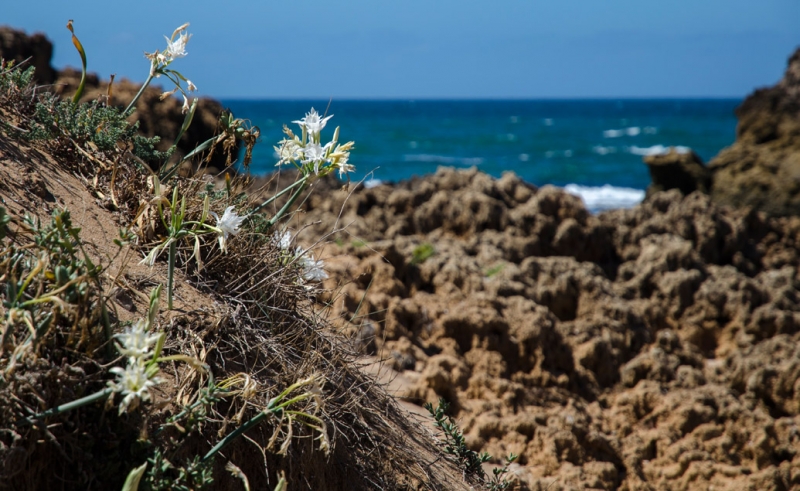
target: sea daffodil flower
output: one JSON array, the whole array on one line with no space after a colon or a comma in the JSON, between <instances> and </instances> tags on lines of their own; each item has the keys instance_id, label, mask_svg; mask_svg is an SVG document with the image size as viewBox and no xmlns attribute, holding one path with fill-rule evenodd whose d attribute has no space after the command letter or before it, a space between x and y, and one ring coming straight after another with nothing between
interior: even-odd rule
<instances>
[{"instance_id":1,"label":"sea daffodil flower","mask_svg":"<svg viewBox=\"0 0 800 491\"><path fill-rule=\"evenodd\" d=\"M228 239L229 235L237 235L240 230L239 228L246 217L239 217L234 206L228 206L225 210L221 219L214 211L208 211L217 221L216 227L219 233L219 240L220 248L224 251L226 251L225 242Z\"/></svg>"},{"instance_id":2,"label":"sea daffodil flower","mask_svg":"<svg viewBox=\"0 0 800 491\"><path fill-rule=\"evenodd\" d=\"M321 118L313 107L310 112L306 113L305 117L300 120L294 121L292 122L301 126L309 134L314 136L314 140L318 141L318 138L321 131L325 126L327 122L333 115Z\"/></svg>"},{"instance_id":3,"label":"sea daffodil flower","mask_svg":"<svg viewBox=\"0 0 800 491\"><path fill-rule=\"evenodd\" d=\"M157 364L154 371L152 367L149 369L141 359L137 359L130 361L126 368L116 367L111 368L109 371L117 376L115 381L109 381L108 386L115 392L121 393L124 397L119 406L119 414L136 409L140 401L148 401L150 398L149 388L161 382L159 378L154 376L157 371Z\"/></svg>"},{"instance_id":4,"label":"sea daffodil flower","mask_svg":"<svg viewBox=\"0 0 800 491\"><path fill-rule=\"evenodd\" d=\"M156 343L161 335L149 335L146 331L148 322L144 320L140 320L126 329L121 333L114 336L122 343L117 345L117 349L121 354L135 359L140 358L146 358L152 345Z\"/></svg>"}]
</instances>

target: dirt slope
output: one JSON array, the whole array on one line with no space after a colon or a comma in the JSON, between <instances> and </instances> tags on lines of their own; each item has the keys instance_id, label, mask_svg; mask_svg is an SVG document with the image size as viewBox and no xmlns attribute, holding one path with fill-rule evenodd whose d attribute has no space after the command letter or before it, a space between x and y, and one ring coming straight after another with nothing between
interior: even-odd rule
<instances>
[{"instance_id":1,"label":"dirt slope","mask_svg":"<svg viewBox=\"0 0 800 491\"><path fill-rule=\"evenodd\" d=\"M441 455L428 424L403 411L387 397L385 392L353 366L354 379L349 390L359 391L370 401L362 415L364 428L356 441L350 435L340 434L333 437L333 451L329 457L313 449L309 439L292 446L288 458L267 453L265 457L249 443L231 447L225 459L238 460L254 489L266 489L270 478L280 469L285 469L292 489L337 490L370 489L470 489L457 468ZM25 145L0 134L0 203L12 216L21 217L27 212L46 219L55 207L65 207L71 211L73 222L79 226L87 250L97 263L107 263L117 254L113 239L117 237L121 218L124 214L112 212L108 196L94 190L90 179L76 177L42 148ZM122 321L140 318L147 310L147 296L153 284L166 282L165 264L159 262L153 269L139 264L141 253L131 250L110 264L103 279L113 318ZM225 309L217 297L193 287L189 279L178 273L175 311L167 315L166 324L174 323L175 335L193 329L192 322L200 324L223 320L217 318ZM241 483L222 469L223 460L215 473L215 489L241 489ZM35 451L28 462L16 462L21 468L36 469L40 472L70 474L60 465L49 467L36 460ZM220 375L225 367L212 364L213 354L209 353L208 361ZM161 386L165 396L172 395L177 387ZM7 447L0 445L0 453L5 461ZM254 438L269 438L269 434L253 434ZM93 440L103 441L103 435L93 435ZM91 458L104 460L103 453ZM208 448L208 443L200 442L201 447ZM117 274L124 264L125 273ZM209 439L215 441L219 438L212 434Z\"/></svg>"}]
</instances>

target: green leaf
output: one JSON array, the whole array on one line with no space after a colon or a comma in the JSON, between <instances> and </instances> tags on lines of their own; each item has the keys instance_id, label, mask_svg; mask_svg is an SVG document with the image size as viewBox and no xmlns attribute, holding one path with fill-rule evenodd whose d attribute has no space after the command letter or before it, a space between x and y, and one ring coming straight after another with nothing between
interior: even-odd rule
<instances>
[{"instance_id":1,"label":"green leaf","mask_svg":"<svg viewBox=\"0 0 800 491\"><path fill-rule=\"evenodd\" d=\"M72 40L73 44L78 51L80 55L82 63L82 77L78 88L73 98L73 103L77 104L84 91L86 81L87 63L85 51L82 45L74 33L73 27L72 25L73 21L69 19L67 27L72 34Z\"/></svg>"},{"instance_id":2,"label":"green leaf","mask_svg":"<svg viewBox=\"0 0 800 491\"><path fill-rule=\"evenodd\" d=\"M156 317L158 313L159 307L159 299L161 290L163 285L160 284L152 290L150 296L148 315L148 327L152 327L154 325Z\"/></svg>"},{"instance_id":3,"label":"green leaf","mask_svg":"<svg viewBox=\"0 0 800 491\"><path fill-rule=\"evenodd\" d=\"M139 467L137 467L130 471L123 486L121 491L138 491L139 484L143 476L147 466L147 462Z\"/></svg>"}]
</instances>

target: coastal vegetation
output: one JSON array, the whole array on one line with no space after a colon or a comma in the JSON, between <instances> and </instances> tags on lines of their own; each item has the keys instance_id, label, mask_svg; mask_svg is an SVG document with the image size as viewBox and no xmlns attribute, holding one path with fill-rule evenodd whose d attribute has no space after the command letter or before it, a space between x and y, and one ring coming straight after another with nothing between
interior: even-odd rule
<instances>
[{"instance_id":1,"label":"coastal vegetation","mask_svg":"<svg viewBox=\"0 0 800 491\"><path fill-rule=\"evenodd\" d=\"M320 115L312 108L276 146L280 166L292 166L297 178L281 190L248 192L249 175L228 169L217 181L204 173L213 153L224 152L233 164L240 144L245 148L244 169L260 131L225 111L220 115L218 134L181 156L174 151L191 124L198 104L190 95L197 87L171 64L187 54L188 24L176 28L165 49L148 54L149 79L126 105L113 105L113 84L102 98L81 104L86 78L86 55L70 20L69 27L84 68L75 96L65 101L34 84L34 68L4 61L0 64L0 144L3 151L2 172L8 184L23 178L24 185L0 185L0 265L2 332L0 347L0 419L3 427L0 482L11 489L45 489L64 485L69 489L180 490L221 489L285 489L289 482L319 490L327 486L363 489L374 486L438 488L444 474L457 472L450 463L435 464L436 443L428 434L411 428L390 397L368 376L362 373L349 341L330 327L314 303L326 268L312 250L325 236L313 238L306 248L285 224L297 201L314 182L337 170L343 177L354 168L347 161L354 142L339 142L339 127L328 142L321 135L332 115ZM159 137L143 137L129 120L150 81L161 76L175 86L161 98L181 94L185 122L168 150L158 151ZM95 219L86 221L86 206Z\"/></svg>"}]
</instances>

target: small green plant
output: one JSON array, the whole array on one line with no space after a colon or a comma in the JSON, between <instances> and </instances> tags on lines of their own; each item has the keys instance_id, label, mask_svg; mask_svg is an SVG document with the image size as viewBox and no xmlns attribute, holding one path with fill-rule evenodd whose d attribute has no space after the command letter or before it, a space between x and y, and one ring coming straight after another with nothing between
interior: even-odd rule
<instances>
[{"instance_id":1,"label":"small green plant","mask_svg":"<svg viewBox=\"0 0 800 491\"><path fill-rule=\"evenodd\" d=\"M484 275L489 278L490 278L501 272L505 267L505 263L501 263L485 270Z\"/></svg>"},{"instance_id":2,"label":"small green plant","mask_svg":"<svg viewBox=\"0 0 800 491\"><path fill-rule=\"evenodd\" d=\"M20 248L0 243L0 280L3 284L1 312L4 325L0 342L0 357L7 349L12 352L5 369L8 374L28 355L37 353L41 344L51 340L49 334L56 320L67 318L78 319L97 311L99 303L97 291L91 287L101 270L83 253L78 228L73 226L68 210L55 209L49 223L42 225L39 220L29 215L22 220L24 228L31 232L33 244L29 247ZM100 341L86 332L78 336L71 332L66 341L73 349L79 346L93 350ZM5 238L10 218L2 208L0 214L0 238ZM102 337L103 331L91 333Z\"/></svg>"},{"instance_id":3,"label":"small green plant","mask_svg":"<svg viewBox=\"0 0 800 491\"><path fill-rule=\"evenodd\" d=\"M433 245L427 242L424 242L416 247L412 252L412 256L410 264L415 265L420 264L435 254L435 249Z\"/></svg>"},{"instance_id":4,"label":"small green plant","mask_svg":"<svg viewBox=\"0 0 800 491\"><path fill-rule=\"evenodd\" d=\"M44 141L62 151L70 147L76 147L85 152L89 149L94 153L99 152L110 157L118 152L120 147L130 147L133 155L148 163L159 163L166 160L172 152L159 152L155 147L161 141L159 137L148 138L138 134L138 122L131 124L126 120L125 114L120 112L117 108L106 106L97 101L76 105L69 101L58 101L52 94L45 94L36 105L29 132L24 135L28 141Z\"/></svg>"},{"instance_id":5,"label":"small green plant","mask_svg":"<svg viewBox=\"0 0 800 491\"><path fill-rule=\"evenodd\" d=\"M493 475L490 479L483 469L482 464L492 459L491 455L485 452L480 454L468 448L462 432L453 418L446 414L449 405L444 399L440 399L436 407L427 402L424 406L435 420L434 425L440 429L444 436L444 449L447 454L454 456L459 465L463 470L465 477L477 479L489 491L502 491L510 488L513 483L503 477L507 474L509 465L517 459L518 455L510 454L505 460L504 466L493 470Z\"/></svg>"}]
</instances>

